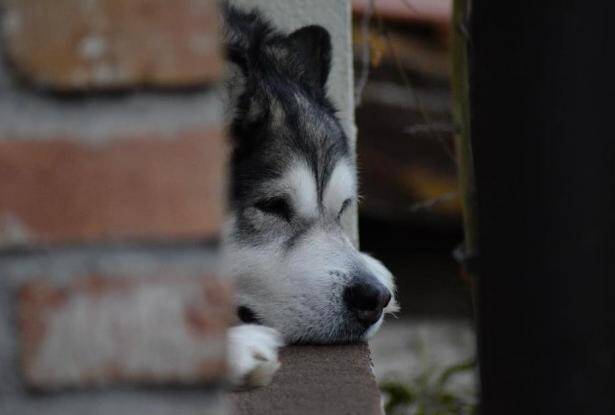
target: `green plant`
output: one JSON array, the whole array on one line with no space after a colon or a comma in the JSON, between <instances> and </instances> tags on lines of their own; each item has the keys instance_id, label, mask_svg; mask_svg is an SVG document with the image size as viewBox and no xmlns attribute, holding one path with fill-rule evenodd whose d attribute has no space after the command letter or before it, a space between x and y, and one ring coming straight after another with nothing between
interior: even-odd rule
<instances>
[{"instance_id":1,"label":"green plant","mask_svg":"<svg viewBox=\"0 0 615 415\"><path fill-rule=\"evenodd\" d=\"M385 411L387 415L405 414L410 415L472 415L477 413L476 397L453 392L447 387L450 380L454 375L474 370L476 363L474 358L448 367L443 370L436 376L436 371L432 368L425 368L415 379L406 383L399 381L388 380L381 383L380 389L387 397Z\"/></svg>"}]
</instances>

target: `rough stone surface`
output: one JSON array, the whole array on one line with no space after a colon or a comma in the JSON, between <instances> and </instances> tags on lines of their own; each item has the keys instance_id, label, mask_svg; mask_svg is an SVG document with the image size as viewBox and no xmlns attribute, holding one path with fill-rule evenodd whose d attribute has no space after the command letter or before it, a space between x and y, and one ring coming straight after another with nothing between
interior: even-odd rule
<instances>
[{"instance_id":1,"label":"rough stone surface","mask_svg":"<svg viewBox=\"0 0 615 415\"><path fill-rule=\"evenodd\" d=\"M282 367L275 376L272 384L264 388L230 394L229 399L237 415L279 414L308 415L360 415L381 414L380 395L372 370L369 350L366 344L354 345L322 346L295 346L284 349L281 355Z\"/></svg>"},{"instance_id":2,"label":"rough stone surface","mask_svg":"<svg viewBox=\"0 0 615 415\"><path fill-rule=\"evenodd\" d=\"M129 382L158 383L176 382L189 383L218 379L225 373L225 336L232 314L230 290L212 275L199 278L182 278L174 276L163 278L113 278L92 276L76 276L69 285L57 286L42 278L22 287L19 296L19 312L24 376L30 386L46 389L68 386L82 386Z\"/></svg>"},{"instance_id":3,"label":"rough stone surface","mask_svg":"<svg viewBox=\"0 0 615 415\"><path fill-rule=\"evenodd\" d=\"M156 240L209 237L217 233L223 217L226 152L226 142L220 130L212 127L205 127L165 137L143 137L110 139L105 143L92 144L65 137L45 140L0 140L0 246L105 240Z\"/></svg>"},{"instance_id":4,"label":"rough stone surface","mask_svg":"<svg viewBox=\"0 0 615 415\"><path fill-rule=\"evenodd\" d=\"M222 64L218 34L219 15L216 2L207 0L130 0L5 0L2 26L8 56L18 75L37 85L57 90L77 90L86 88L113 89L143 85L169 87L198 85L216 79L221 74Z\"/></svg>"}]
</instances>

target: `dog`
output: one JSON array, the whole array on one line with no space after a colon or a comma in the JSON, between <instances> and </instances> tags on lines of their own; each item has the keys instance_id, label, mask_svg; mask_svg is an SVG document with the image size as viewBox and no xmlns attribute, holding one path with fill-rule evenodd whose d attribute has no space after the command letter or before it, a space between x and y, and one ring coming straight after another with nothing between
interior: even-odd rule
<instances>
[{"instance_id":1,"label":"dog","mask_svg":"<svg viewBox=\"0 0 615 415\"><path fill-rule=\"evenodd\" d=\"M229 363L231 382L237 387L261 386L268 383L279 366L277 352L281 345L299 343L325 344L354 342L368 339L378 330L386 314L397 311L393 276L379 261L357 250L346 235L341 224L351 205L357 203L357 172L350 144L326 92L327 79L331 68L332 45L328 31L318 25L305 26L287 35L276 28L257 11L243 11L225 3L223 9L225 28L225 44L230 76L227 85L230 113L230 133L232 141L230 168L229 211L222 238L224 272L235 280L237 314L241 324L231 328L229 334Z\"/></svg>"}]
</instances>

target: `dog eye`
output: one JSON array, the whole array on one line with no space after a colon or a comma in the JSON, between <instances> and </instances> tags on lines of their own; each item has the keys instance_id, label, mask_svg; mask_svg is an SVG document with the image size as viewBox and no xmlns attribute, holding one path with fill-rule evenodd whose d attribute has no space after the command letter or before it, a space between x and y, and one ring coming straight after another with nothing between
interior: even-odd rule
<instances>
[{"instance_id":1,"label":"dog eye","mask_svg":"<svg viewBox=\"0 0 615 415\"><path fill-rule=\"evenodd\" d=\"M282 197L273 197L275 198L270 198L259 201L254 205L254 207L265 213L277 216L287 221L290 221L292 214L291 209L286 199Z\"/></svg>"},{"instance_id":2,"label":"dog eye","mask_svg":"<svg viewBox=\"0 0 615 415\"><path fill-rule=\"evenodd\" d=\"M343 202L339 212L338 215L338 217L339 219L344 212L350 205L352 200L350 197Z\"/></svg>"}]
</instances>

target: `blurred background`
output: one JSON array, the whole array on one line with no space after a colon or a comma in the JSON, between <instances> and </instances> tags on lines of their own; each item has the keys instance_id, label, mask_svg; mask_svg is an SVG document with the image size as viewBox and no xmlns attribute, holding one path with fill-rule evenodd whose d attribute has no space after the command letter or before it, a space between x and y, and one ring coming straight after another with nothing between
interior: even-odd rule
<instances>
[{"instance_id":1,"label":"blurred background","mask_svg":"<svg viewBox=\"0 0 615 415\"><path fill-rule=\"evenodd\" d=\"M396 319L389 319L371 343L376 373L384 391L390 394L389 413L470 413L476 400L474 368L474 345L470 283L452 254L463 239L454 150L450 81L450 21L452 2L448 0L354 0L353 5L353 33L357 103L358 153L361 180L360 231L361 248L382 260L396 276L401 311Z\"/></svg>"},{"instance_id":2,"label":"blurred background","mask_svg":"<svg viewBox=\"0 0 615 415\"><path fill-rule=\"evenodd\" d=\"M225 413L217 394L226 369L225 334L233 308L227 280L217 274L217 238L224 219L226 148L225 120L217 86L223 79L224 65L219 42L219 11L215 1L175 0L171 9L165 0L100 1L80 0L0 0L0 414L89 414L95 407L102 413L193 414L196 406L208 414ZM376 376L386 399L387 414L472 414L476 404L475 355L470 282L452 255L463 239L454 150L450 82L450 28L451 0L357 0L352 3L357 139L362 195L359 223L361 248L383 261L396 276L401 313L388 320L371 344ZM315 4L324 6L311 16L326 20L338 45L349 45L345 2L262 0L260 6L288 27L302 23ZM341 103L351 101L345 49L329 82ZM352 108L342 108L341 120L350 123ZM373 389L367 358L361 368ZM206 391L189 386L197 382L215 385ZM319 388L324 380L315 372L312 381ZM310 390L301 376L299 391ZM328 20L327 7L338 14ZM235 0L250 6L253 0ZM92 386L107 388L99 394Z\"/></svg>"}]
</instances>

